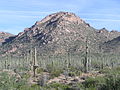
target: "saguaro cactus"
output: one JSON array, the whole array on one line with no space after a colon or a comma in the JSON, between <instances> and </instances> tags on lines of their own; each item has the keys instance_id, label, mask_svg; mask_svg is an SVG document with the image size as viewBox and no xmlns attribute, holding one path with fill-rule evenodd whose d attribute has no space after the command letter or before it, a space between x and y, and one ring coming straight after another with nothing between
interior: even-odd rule
<instances>
[{"instance_id":1,"label":"saguaro cactus","mask_svg":"<svg viewBox=\"0 0 120 90\"><path fill-rule=\"evenodd\" d=\"M85 49L86 47L85 55L84 68L84 72L87 73L88 71L88 37L86 37L86 45Z\"/></svg>"},{"instance_id":2,"label":"saguaro cactus","mask_svg":"<svg viewBox=\"0 0 120 90\"><path fill-rule=\"evenodd\" d=\"M5 60L5 69L7 69L7 60Z\"/></svg>"},{"instance_id":3,"label":"saguaro cactus","mask_svg":"<svg viewBox=\"0 0 120 90\"><path fill-rule=\"evenodd\" d=\"M35 47L34 55L33 66L33 77L37 76L36 75L36 70L38 66L37 63L37 52Z\"/></svg>"}]
</instances>

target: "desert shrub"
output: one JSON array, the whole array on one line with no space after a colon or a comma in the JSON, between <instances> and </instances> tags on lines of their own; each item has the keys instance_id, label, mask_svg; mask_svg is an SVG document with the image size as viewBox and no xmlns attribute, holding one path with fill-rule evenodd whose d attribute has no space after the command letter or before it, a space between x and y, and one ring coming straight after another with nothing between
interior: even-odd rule
<instances>
[{"instance_id":1,"label":"desert shrub","mask_svg":"<svg viewBox=\"0 0 120 90\"><path fill-rule=\"evenodd\" d=\"M37 74L42 74L40 73L44 72L44 69L42 68L37 68Z\"/></svg>"},{"instance_id":2,"label":"desert shrub","mask_svg":"<svg viewBox=\"0 0 120 90\"><path fill-rule=\"evenodd\" d=\"M75 76L75 72L70 72L67 74L71 77Z\"/></svg>"},{"instance_id":3,"label":"desert shrub","mask_svg":"<svg viewBox=\"0 0 120 90\"><path fill-rule=\"evenodd\" d=\"M26 85L21 86L19 89L16 90L41 90L41 87L39 85L33 84L32 86Z\"/></svg>"},{"instance_id":4,"label":"desert shrub","mask_svg":"<svg viewBox=\"0 0 120 90\"><path fill-rule=\"evenodd\" d=\"M28 73L23 73L21 77L27 80L29 78L30 78L31 75Z\"/></svg>"},{"instance_id":5,"label":"desert shrub","mask_svg":"<svg viewBox=\"0 0 120 90\"><path fill-rule=\"evenodd\" d=\"M11 76L6 72L4 72L0 74L1 78L0 76L0 90L17 90L15 89L19 90L20 87L25 85L26 84L26 80L22 79L17 80L16 76Z\"/></svg>"},{"instance_id":6,"label":"desert shrub","mask_svg":"<svg viewBox=\"0 0 120 90\"><path fill-rule=\"evenodd\" d=\"M99 81L93 78L88 78L83 84L85 88L96 87L98 82Z\"/></svg>"},{"instance_id":7,"label":"desert shrub","mask_svg":"<svg viewBox=\"0 0 120 90\"><path fill-rule=\"evenodd\" d=\"M56 70L55 70L50 73L51 77L52 78L60 76L61 72L62 73L64 72L60 69Z\"/></svg>"},{"instance_id":8,"label":"desert shrub","mask_svg":"<svg viewBox=\"0 0 120 90\"><path fill-rule=\"evenodd\" d=\"M120 77L116 68L113 69L112 68L109 72L109 69L105 69L103 70L105 74L106 75L102 77L98 76L100 77L90 78L88 78L83 84L85 88L88 88L88 89L89 90L89 88L95 88L97 89L95 90L119 90L120 88ZM90 89L91 90L93 89Z\"/></svg>"},{"instance_id":9,"label":"desert shrub","mask_svg":"<svg viewBox=\"0 0 120 90\"><path fill-rule=\"evenodd\" d=\"M92 61L92 63L91 64L94 69L99 70L101 67L101 62L99 61Z\"/></svg>"},{"instance_id":10,"label":"desert shrub","mask_svg":"<svg viewBox=\"0 0 120 90\"><path fill-rule=\"evenodd\" d=\"M88 90L95 90L99 87L105 83L105 77L98 76L96 77L92 78L94 77L90 77L86 80L85 81L83 84L84 88L88 88Z\"/></svg>"},{"instance_id":11,"label":"desert shrub","mask_svg":"<svg viewBox=\"0 0 120 90\"><path fill-rule=\"evenodd\" d=\"M119 90L120 88L120 76L119 76L110 75L106 77L105 80L105 84L101 85L102 86L98 89L100 90Z\"/></svg>"},{"instance_id":12,"label":"desert shrub","mask_svg":"<svg viewBox=\"0 0 120 90\"><path fill-rule=\"evenodd\" d=\"M50 73L51 72L56 68L52 66L54 65L50 64L46 66L46 71Z\"/></svg>"},{"instance_id":13,"label":"desert shrub","mask_svg":"<svg viewBox=\"0 0 120 90\"><path fill-rule=\"evenodd\" d=\"M15 70L19 71L27 71L31 70L27 67L20 67Z\"/></svg>"},{"instance_id":14,"label":"desert shrub","mask_svg":"<svg viewBox=\"0 0 120 90\"><path fill-rule=\"evenodd\" d=\"M120 67L117 67L113 68L105 68L99 71L99 72L104 74L109 75L111 74L112 75L120 74Z\"/></svg>"},{"instance_id":15,"label":"desert shrub","mask_svg":"<svg viewBox=\"0 0 120 90\"><path fill-rule=\"evenodd\" d=\"M116 74L120 75L120 67L116 67L112 69L111 73L115 75L118 75Z\"/></svg>"},{"instance_id":16,"label":"desert shrub","mask_svg":"<svg viewBox=\"0 0 120 90\"><path fill-rule=\"evenodd\" d=\"M82 72L80 69L76 68L71 66L72 67L67 68L69 69L69 71L68 75L71 76L80 76Z\"/></svg>"},{"instance_id":17,"label":"desert shrub","mask_svg":"<svg viewBox=\"0 0 120 90\"><path fill-rule=\"evenodd\" d=\"M49 88L53 88L53 90L55 89L56 90L73 90L71 87L71 86L63 84L57 83L54 83L50 84L48 87L47 85L48 90Z\"/></svg>"},{"instance_id":18,"label":"desert shrub","mask_svg":"<svg viewBox=\"0 0 120 90\"><path fill-rule=\"evenodd\" d=\"M78 76L79 76L83 73L80 71L75 71L75 75Z\"/></svg>"},{"instance_id":19,"label":"desert shrub","mask_svg":"<svg viewBox=\"0 0 120 90\"><path fill-rule=\"evenodd\" d=\"M40 86L35 84L33 84L30 89L31 90L40 90Z\"/></svg>"},{"instance_id":20,"label":"desert shrub","mask_svg":"<svg viewBox=\"0 0 120 90\"><path fill-rule=\"evenodd\" d=\"M47 66L47 71L50 73L51 77L50 78L58 77L59 75L63 73L63 70L54 66L50 65Z\"/></svg>"},{"instance_id":21,"label":"desert shrub","mask_svg":"<svg viewBox=\"0 0 120 90\"><path fill-rule=\"evenodd\" d=\"M98 72L106 74L111 72L111 69L109 68L106 68L102 69Z\"/></svg>"}]
</instances>

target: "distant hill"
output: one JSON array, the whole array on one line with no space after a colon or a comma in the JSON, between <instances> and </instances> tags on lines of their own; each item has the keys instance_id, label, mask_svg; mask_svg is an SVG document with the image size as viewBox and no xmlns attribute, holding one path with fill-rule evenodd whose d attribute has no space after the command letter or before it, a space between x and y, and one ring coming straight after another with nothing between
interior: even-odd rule
<instances>
[{"instance_id":1,"label":"distant hill","mask_svg":"<svg viewBox=\"0 0 120 90\"><path fill-rule=\"evenodd\" d=\"M118 37L119 35L120 37L120 32L114 31L109 32L109 31L104 28L100 30L96 30L96 29L92 27L87 23L79 17L74 14L75 13L65 12L58 12L45 17L45 18L40 21L37 21L32 27L28 28L27 27L24 31L13 37L11 37L4 42L2 47L1 50L1 54L10 53L16 53L20 54L28 52L31 48L36 47L38 52L41 53L52 53L56 54L68 52L75 53L77 53L85 51L86 44L86 40L88 41L88 45L90 52L96 53L101 51L102 45L106 42L112 41L113 39Z\"/></svg>"},{"instance_id":2,"label":"distant hill","mask_svg":"<svg viewBox=\"0 0 120 90\"><path fill-rule=\"evenodd\" d=\"M107 52L120 53L120 36L118 37L113 39L102 44L101 46L103 51L109 53Z\"/></svg>"},{"instance_id":3,"label":"distant hill","mask_svg":"<svg viewBox=\"0 0 120 90\"><path fill-rule=\"evenodd\" d=\"M0 44L3 42L5 42L5 39L10 38L8 37L13 36L13 34L8 33L4 32L0 32Z\"/></svg>"}]
</instances>

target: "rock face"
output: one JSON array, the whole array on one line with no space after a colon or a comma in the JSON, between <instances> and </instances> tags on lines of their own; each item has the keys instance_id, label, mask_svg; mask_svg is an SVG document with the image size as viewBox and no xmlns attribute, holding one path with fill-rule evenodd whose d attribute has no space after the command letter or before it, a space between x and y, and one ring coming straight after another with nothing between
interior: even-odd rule
<instances>
[{"instance_id":1,"label":"rock face","mask_svg":"<svg viewBox=\"0 0 120 90\"><path fill-rule=\"evenodd\" d=\"M97 30L92 27L87 23L77 16L75 14L67 12L60 12L49 15L40 21L37 21L32 27L28 28L25 29L24 32L19 33L18 35L8 39L6 42L4 42L2 47L5 48L0 50L4 53L10 53L14 52L21 53L28 52L31 48L36 47L39 53L54 53L59 54L57 53L74 52L72 53L76 52L76 53L85 51L86 44L86 40L88 40L88 45L90 50L94 52L98 52L100 47L103 43L118 37L119 35L120 37L120 33L118 32L113 31L111 32L108 31L104 28L100 30Z\"/></svg>"},{"instance_id":2,"label":"rock face","mask_svg":"<svg viewBox=\"0 0 120 90\"><path fill-rule=\"evenodd\" d=\"M101 46L103 51L106 52L119 53L120 53L120 36L118 37L113 39L102 44Z\"/></svg>"},{"instance_id":3,"label":"rock face","mask_svg":"<svg viewBox=\"0 0 120 90\"><path fill-rule=\"evenodd\" d=\"M114 31L109 32L109 31L104 28L98 31L100 34L99 33L99 37L103 38L102 41L103 41L99 46L102 51L108 53L116 53L120 52L119 49L120 51L120 32Z\"/></svg>"},{"instance_id":4,"label":"rock face","mask_svg":"<svg viewBox=\"0 0 120 90\"><path fill-rule=\"evenodd\" d=\"M120 32L114 31L109 32L107 29L103 28L103 29L98 30L98 34L99 32L98 36L102 38L104 37L104 39L103 42L104 40L109 41L119 36L120 36Z\"/></svg>"},{"instance_id":5,"label":"rock face","mask_svg":"<svg viewBox=\"0 0 120 90\"><path fill-rule=\"evenodd\" d=\"M4 39L6 39L11 36L14 36L12 34L4 32L0 32L0 44L6 40Z\"/></svg>"}]
</instances>

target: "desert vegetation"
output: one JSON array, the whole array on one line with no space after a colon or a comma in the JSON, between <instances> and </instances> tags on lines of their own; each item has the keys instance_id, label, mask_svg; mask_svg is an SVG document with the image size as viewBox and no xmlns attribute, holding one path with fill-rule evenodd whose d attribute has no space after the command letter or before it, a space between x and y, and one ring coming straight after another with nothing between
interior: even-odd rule
<instances>
[{"instance_id":1,"label":"desert vegetation","mask_svg":"<svg viewBox=\"0 0 120 90\"><path fill-rule=\"evenodd\" d=\"M86 55L86 51L78 54L69 53L54 55L37 55L37 51L38 50L34 49L26 55L15 57L17 56L7 55L6 57L2 57L0 60L0 89L5 90L15 90L13 89L22 90L49 90L76 90L81 90L79 89L86 90L119 90L120 88L120 63L119 55L115 54L97 53L87 53L87 57ZM87 63L86 61L87 58Z\"/></svg>"}]
</instances>

